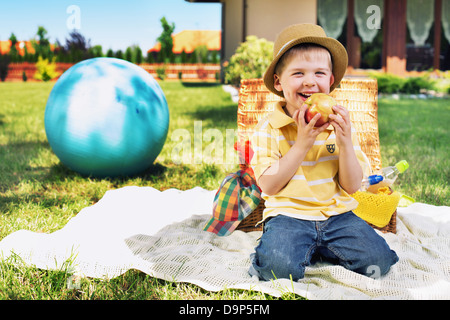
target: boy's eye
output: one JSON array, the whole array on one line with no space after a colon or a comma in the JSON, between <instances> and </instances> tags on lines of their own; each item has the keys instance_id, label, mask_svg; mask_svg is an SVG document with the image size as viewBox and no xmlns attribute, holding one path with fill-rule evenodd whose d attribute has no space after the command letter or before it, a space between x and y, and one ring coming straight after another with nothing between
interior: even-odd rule
<instances>
[{"instance_id":1,"label":"boy's eye","mask_svg":"<svg viewBox=\"0 0 450 320\"><path fill-rule=\"evenodd\" d=\"M319 71L315 73L318 75L324 75L325 73L326 72Z\"/></svg>"}]
</instances>

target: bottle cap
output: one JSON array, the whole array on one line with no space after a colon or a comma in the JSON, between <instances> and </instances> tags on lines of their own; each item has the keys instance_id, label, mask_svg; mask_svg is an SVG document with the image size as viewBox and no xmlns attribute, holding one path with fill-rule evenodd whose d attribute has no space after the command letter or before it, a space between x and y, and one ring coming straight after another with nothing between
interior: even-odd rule
<instances>
[{"instance_id":1,"label":"bottle cap","mask_svg":"<svg viewBox=\"0 0 450 320\"><path fill-rule=\"evenodd\" d=\"M368 177L369 184L372 185L376 184L382 181L383 180L383 176L379 175L372 175Z\"/></svg>"},{"instance_id":2,"label":"bottle cap","mask_svg":"<svg viewBox=\"0 0 450 320\"><path fill-rule=\"evenodd\" d=\"M406 160L402 160L395 164L395 165L399 171L401 173L402 173L409 168L409 165L407 161Z\"/></svg>"}]
</instances>

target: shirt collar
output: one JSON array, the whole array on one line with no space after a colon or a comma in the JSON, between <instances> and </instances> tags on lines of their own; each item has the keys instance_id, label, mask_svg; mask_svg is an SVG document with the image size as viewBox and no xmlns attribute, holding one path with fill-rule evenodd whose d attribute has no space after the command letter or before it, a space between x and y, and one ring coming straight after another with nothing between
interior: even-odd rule
<instances>
[{"instance_id":1,"label":"shirt collar","mask_svg":"<svg viewBox=\"0 0 450 320\"><path fill-rule=\"evenodd\" d=\"M274 128L280 128L295 122L291 117L287 115L283 109L283 108L286 104L286 102L282 101L278 101L275 106L274 111L270 114L269 119L270 125Z\"/></svg>"}]
</instances>

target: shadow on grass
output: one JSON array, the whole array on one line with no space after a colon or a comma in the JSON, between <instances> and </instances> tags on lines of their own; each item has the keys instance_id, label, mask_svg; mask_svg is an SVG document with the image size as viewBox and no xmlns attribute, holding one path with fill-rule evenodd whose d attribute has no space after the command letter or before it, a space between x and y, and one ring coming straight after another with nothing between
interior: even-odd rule
<instances>
[{"instance_id":1,"label":"shadow on grass","mask_svg":"<svg viewBox=\"0 0 450 320\"><path fill-rule=\"evenodd\" d=\"M13 209L16 205L21 204L33 204L40 207L51 208L57 208L61 209L65 207L71 207L72 204L76 204L79 200L74 196L66 194L62 194L58 196L54 197L50 197L46 196L43 192L36 192L38 193L16 194L6 196L0 195L0 213L6 213ZM91 199L92 203L96 202L100 199Z\"/></svg>"},{"instance_id":2,"label":"shadow on grass","mask_svg":"<svg viewBox=\"0 0 450 320\"><path fill-rule=\"evenodd\" d=\"M153 187L162 191L171 188L186 190L199 185L205 185L219 176L219 169L216 165L194 166L180 164L155 162L145 170L137 174L129 176L108 177L102 178L84 175L72 170L60 161L50 165L45 165L49 160L49 153L53 153L49 144L46 140L44 141L18 142L10 143L3 147L0 156L0 213L5 214L13 212L23 205L40 205L47 208L60 207L66 204L74 204L74 208L79 201L97 202L103 195L105 190L119 188L130 185L137 186L146 186ZM40 161L45 161L41 166Z\"/></svg>"},{"instance_id":3,"label":"shadow on grass","mask_svg":"<svg viewBox=\"0 0 450 320\"><path fill-rule=\"evenodd\" d=\"M24 179L29 180L37 179L36 180L52 182L64 180L66 178L73 178L77 176L86 178L88 177L95 180L102 180L102 178L97 178L92 176L82 175L72 170L61 162L51 166L31 166L30 162L38 156L42 149L47 149L51 152L53 152L48 142L36 141L34 142L21 142L9 144L3 148L4 154L0 159L4 164L1 168L3 171L0 176L2 178L0 182L0 191L4 191L7 186L11 187ZM131 176L107 177L104 179L117 180L122 182L131 178L141 177L142 178L157 176L161 175L166 171L166 167L158 163L154 163L142 172Z\"/></svg>"},{"instance_id":4,"label":"shadow on grass","mask_svg":"<svg viewBox=\"0 0 450 320\"><path fill-rule=\"evenodd\" d=\"M22 181L26 179L39 179L43 178L43 172L42 168L31 167L30 163L33 159L37 158L42 150L50 148L50 147L47 141L27 141L25 142L20 142L10 143L2 147L2 151L0 154L0 192L3 192L14 187ZM48 171L48 168L44 170Z\"/></svg>"},{"instance_id":5,"label":"shadow on grass","mask_svg":"<svg viewBox=\"0 0 450 320\"><path fill-rule=\"evenodd\" d=\"M114 188L119 188L129 184L130 180L141 178L140 185L151 185L155 182L162 180L167 168L163 165L156 163L152 165L146 170L138 174L131 176L124 176L100 178L82 175L72 170L60 162L50 167L39 167L27 168L25 173L19 175L12 172L8 178L8 184L1 184L0 191L5 194L0 194L0 213L6 213L20 203L32 203L47 207L61 207L79 201L79 196L86 197L82 195L64 191L64 185L70 181L78 181L82 184L84 180L89 180L95 183L100 182L106 182L110 185L109 189ZM42 182L41 186L36 190L28 192L15 192L14 190L22 183L28 181L37 181ZM89 196L89 201L93 203L98 202L103 194L96 194L95 192ZM51 196L45 195L50 191ZM79 191L83 193L81 188ZM13 192L6 192L9 190Z\"/></svg>"},{"instance_id":6,"label":"shadow on grass","mask_svg":"<svg viewBox=\"0 0 450 320\"><path fill-rule=\"evenodd\" d=\"M148 184L162 179L165 174L167 167L159 163L154 163L146 170L138 174L131 176L124 176L100 178L82 175L72 170L60 162L50 166L46 166L32 165L33 161L40 157L41 152L53 152L47 141L32 141L30 142L24 142L10 143L3 147L0 156L0 212L4 212L9 207L24 200L29 201L33 199L39 199L46 190L53 187L57 189L65 182L83 180L88 178L95 182L107 181L113 187L119 187L128 183L130 180L138 178L142 180L141 184L148 182ZM40 190L27 192L26 194L18 196L17 191L21 184L27 184L34 185L35 182L40 183ZM54 205L52 202L48 205Z\"/></svg>"},{"instance_id":7,"label":"shadow on grass","mask_svg":"<svg viewBox=\"0 0 450 320\"><path fill-rule=\"evenodd\" d=\"M218 82L181 82L183 86L183 87L190 88L201 88L214 87L221 86L222 84Z\"/></svg>"},{"instance_id":8,"label":"shadow on grass","mask_svg":"<svg viewBox=\"0 0 450 320\"><path fill-rule=\"evenodd\" d=\"M45 180L51 182L63 180L66 178L74 178L79 177L85 179L89 178L91 180L96 182L105 181L109 181L115 188L123 184L132 179L140 178L145 181L159 178L165 174L167 167L159 163L155 163L145 170L139 173L132 175L124 175L109 177L97 177L93 175L87 175L76 172L71 169L62 163L61 162L51 167L47 176Z\"/></svg>"}]
</instances>

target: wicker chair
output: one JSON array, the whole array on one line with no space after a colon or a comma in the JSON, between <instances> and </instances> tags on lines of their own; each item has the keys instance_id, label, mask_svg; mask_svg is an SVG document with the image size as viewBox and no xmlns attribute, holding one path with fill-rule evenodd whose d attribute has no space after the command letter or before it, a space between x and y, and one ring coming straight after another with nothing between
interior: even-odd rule
<instances>
[{"instance_id":1,"label":"wicker chair","mask_svg":"<svg viewBox=\"0 0 450 320\"><path fill-rule=\"evenodd\" d=\"M366 154L370 162L372 170L376 171L381 169L381 159L378 129L378 119L377 115L378 101L378 90L376 80L364 78L344 78L341 82L339 87L333 91L331 95L335 98L337 102L347 108L350 112L350 118L358 136L362 151ZM250 137L256 124L267 114L272 111L276 102L282 100L282 98L270 92L265 86L262 79L246 79L241 81L241 86L239 92L239 97L237 119L239 141L244 141ZM247 232L252 231L262 230L262 225L255 226L261 219L264 208L264 200L262 200L256 210L241 222L237 229ZM396 210L387 226L380 228L373 225L371 226L383 232L396 232ZM241 163L241 169L245 169L246 165Z\"/></svg>"}]
</instances>

